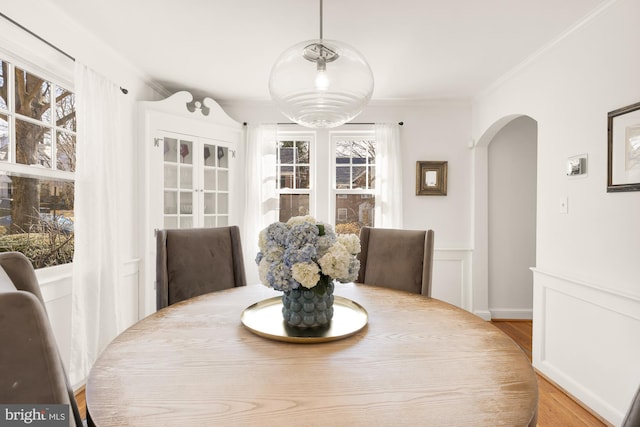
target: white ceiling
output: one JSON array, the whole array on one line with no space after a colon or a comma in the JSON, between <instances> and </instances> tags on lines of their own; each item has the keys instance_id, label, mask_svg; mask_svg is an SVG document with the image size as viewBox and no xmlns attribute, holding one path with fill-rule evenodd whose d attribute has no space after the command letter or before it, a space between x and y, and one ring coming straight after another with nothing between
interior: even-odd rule
<instances>
[{"instance_id":1,"label":"white ceiling","mask_svg":"<svg viewBox=\"0 0 640 427\"><path fill-rule=\"evenodd\" d=\"M324 0L324 37L345 42L357 48L367 59L374 73L375 83L373 99L399 99L414 100L473 97L543 47L547 46L606 2L600 0ZM56 5L123 55L170 92L186 90L222 101L260 100L269 98L268 83L270 69L279 54L294 43L319 37L319 0L56 0Z\"/></svg>"}]
</instances>

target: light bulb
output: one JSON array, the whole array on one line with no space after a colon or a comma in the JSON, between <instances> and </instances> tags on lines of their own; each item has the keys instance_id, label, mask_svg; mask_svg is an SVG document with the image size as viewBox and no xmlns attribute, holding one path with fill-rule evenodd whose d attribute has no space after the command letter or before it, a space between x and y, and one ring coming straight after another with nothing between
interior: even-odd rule
<instances>
[{"instance_id":1,"label":"light bulb","mask_svg":"<svg viewBox=\"0 0 640 427\"><path fill-rule=\"evenodd\" d=\"M325 70L318 70L315 79L315 87L316 89L321 91L325 91L329 88L330 82L330 81Z\"/></svg>"}]
</instances>

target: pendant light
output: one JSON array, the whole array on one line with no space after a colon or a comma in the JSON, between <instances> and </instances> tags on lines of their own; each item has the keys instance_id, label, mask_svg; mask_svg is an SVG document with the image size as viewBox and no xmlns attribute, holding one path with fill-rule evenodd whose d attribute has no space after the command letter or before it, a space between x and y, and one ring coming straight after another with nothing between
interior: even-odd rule
<instances>
[{"instance_id":1,"label":"pendant light","mask_svg":"<svg viewBox=\"0 0 640 427\"><path fill-rule=\"evenodd\" d=\"M364 57L354 48L342 42L324 39L322 27L323 0L320 0L320 39L308 40L297 44L284 51L276 61L271 71L269 82L269 90L272 98L282 113L291 120L303 126L314 128L331 128L343 124L357 116L371 99L374 85L372 72Z\"/></svg>"}]
</instances>

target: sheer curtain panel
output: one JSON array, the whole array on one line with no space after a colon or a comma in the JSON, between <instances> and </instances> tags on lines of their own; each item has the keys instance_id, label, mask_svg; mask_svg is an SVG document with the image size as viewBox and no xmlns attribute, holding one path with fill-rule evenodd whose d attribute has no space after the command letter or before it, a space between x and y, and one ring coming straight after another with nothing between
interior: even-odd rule
<instances>
[{"instance_id":1,"label":"sheer curtain panel","mask_svg":"<svg viewBox=\"0 0 640 427\"><path fill-rule=\"evenodd\" d=\"M106 345L121 331L121 318L119 310L118 282L120 278L119 239L118 219L120 212L119 187L133 184L120 182L118 170L118 160L130 147L124 147L121 129L124 118L122 112L122 94L117 86L76 60L75 69L75 88L77 103L77 148L75 194L75 251L73 265L72 340L70 374L72 385L84 381L92 365Z\"/></svg>"},{"instance_id":2,"label":"sheer curtain panel","mask_svg":"<svg viewBox=\"0 0 640 427\"><path fill-rule=\"evenodd\" d=\"M402 211L402 178L401 152L400 141L400 128L398 124L376 123L375 128L376 150L376 166L375 203L376 207L375 226L383 228L402 228L403 224Z\"/></svg>"},{"instance_id":3,"label":"sheer curtain panel","mask_svg":"<svg viewBox=\"0 0 640 427\"><path fill-rule=\"evenodd\" d=\"M249 127L247 134L246 157L247 161L246 168L245 215L244 219L243 246L245 254L245 266L248 283L259 283L258 272L255 262L255 256L258 251L258 235L262 229L273 222L278 221L279 200L276 191L276 150L277 128L276 124L262 124Z\"/></svg>"}]
</instances>

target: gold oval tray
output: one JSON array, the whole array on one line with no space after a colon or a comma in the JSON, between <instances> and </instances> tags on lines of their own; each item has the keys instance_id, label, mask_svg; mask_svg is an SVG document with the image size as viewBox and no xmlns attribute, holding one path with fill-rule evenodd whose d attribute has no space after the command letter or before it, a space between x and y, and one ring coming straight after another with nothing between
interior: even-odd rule
<instances>
[{"instance_id":1,"label":"gold oval tray","mask_svg":"<svg viewBox=\"0 0 640 427\"><path fill-rule=\"evenodd\" d=\"M282 315L282 297L269 298L251 305L242 312L241 321L250 331L260 336L279 341L302 343L311 343L326 342L346 338L360 331L368 323L368 313L361 305L349 299L334 295L334 316L329 326L321 328L300 329L291 327L284 322Z\"/></svg>"}]
</instances>

